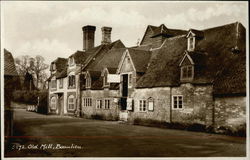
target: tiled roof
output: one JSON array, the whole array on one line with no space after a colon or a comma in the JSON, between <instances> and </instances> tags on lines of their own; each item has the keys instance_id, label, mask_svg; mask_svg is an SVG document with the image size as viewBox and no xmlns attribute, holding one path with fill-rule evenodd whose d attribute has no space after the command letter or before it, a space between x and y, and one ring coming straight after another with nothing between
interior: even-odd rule
<instances>
[{"instance_id":1,"label":"tiled roof","mask_svg":"<svg viewBox=\"0 0 250 160\"><path fill-rule=\"evenodd\" d=\"M4 49L4 75L7 76L17 76L18 74L16 70L16 69L13 57L11 53L12 52L7 51L9 50Z\"/></svg>"}]
</instances>

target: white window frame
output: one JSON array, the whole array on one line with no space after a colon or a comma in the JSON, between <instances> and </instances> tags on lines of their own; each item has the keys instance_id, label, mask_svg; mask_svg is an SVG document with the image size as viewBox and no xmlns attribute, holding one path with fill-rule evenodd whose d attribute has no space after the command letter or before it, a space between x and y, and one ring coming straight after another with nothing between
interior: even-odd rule
<instances>
[{"instance_id":1,"label":"white window frame","mask_svg":"<svg viewBox=\"0 0 250 160\"><path fill-rule=\"evenodd\" d=\"M56 89L57 87L57 81L58 80L55 79L51 80L51 87L52 89ZM53 84L54 81L55 84Z\"/></svg>"},{"instance_id":2,"label":"white window frame","mask_svg":"<svg viewBox=\"0 0 250 160\"><path fill-rule=\"evenodd\" d=\"M103 105L102 99L97 99L96 102L96 109L102 109Z\"/></svg>"},{"instance_id":3,"label":"white window frame","mask_svg":"<svg viewBox=\"0 0 250 160\"><path fill-rule=\"evenodd\" d=\"M74 95L70 95L69 97L68 95L68 105L67 104L68 110L74 110L75 108L75 96ZM71 105L72 105L73 103L73 108L68 107ZM70 102L70 99L73 99L73 102Z\"/></svg>"},{"instance_id":4,"label":"white window frame","mask_svg":"<svg viewBox=\"0 0 250 160\"><path fill-rule=\"evenodd\" d=\"M147 100L145 99L142 99L138 100L138 105L139 109L138 107L139 111L140 112L147 112L148 109L147 106L148 108L147 104ZM144 109L145 109L145 110L144 111Z\"/></svg>"},{"instance_id":5,"label":"white window frame","mask_svg":"<svg viewBox=\"0 0 250 160\"><path fill-rule=\"evenodd\" d=\"M69 66L74 66L74 59L75 58L71 57L69 59Z\"/></svg>"},{"instance_id":6,"label":"white window frame","mask_svg":"<svg viewBox=\"0 0 250 160\"><path fill-rule=\"evenodd\" d=\"M63 88L63 78L60 78L59 81L59 88Z\"/></svg>"},{"instance_id":7,"label":"white window frame","mask_svg":"<svg viewBox=\"0 0 250 160\"><path fill-rule=\"evenodd\" d=\"M92 107L92 98L90 97L82 97L82 107Z\"/></svg>"},{"instance_id":8,"label":"white window frame","mask_svg":"<svg viewBox=\"0 0 250 160\"><path fill-rule=\"evenodd\" d=\"M52 96L54 97L51 97L50 103L51 105L50 106L52 107L49 107L53 110L56 110L57 106L56 108L57 103L57 99L56 96ZM54 100L53 104L52 101L52 100ZM54 106L54 107L51 106L55 105Z\"/></svg>"},{"instance_id":9,"label":"white window frame","mask_svg":"<svg viewBox=\"0 0 250 160\"><path fill-rule=\"evenodd\" d=\"M88 74L86 77L86 88L91 88L91 76Z\"/></svg>"},{"instance_id":10,"label":"white window frame","mask_svg":"<svg viewBox=\"0 0 250 160\"><path fill-rule=\"evenodd\" d=\"M128 88L132 88L133 84L133 74L132 73L128 73Z\"/></svg>"},{"instance_id":11,"label":"white window frame","mask_svg":"<svg viewBox=\"0 0 250 160\"><path fill-rule=\"evenodd\" d=\"M192 80L194 76L194 66L192 65L184 65L186 66L181 66L181 80ZM185 67L187 70L187 77L184 77L184 71ZM191 76L188 76L189 70L191 67Z\"/></svg>"},{"instance_id":12,"label":"white window frame","mask_svg":"<svg viewBox=\"0 0 250 160\"><path fill-rule=\"evenodd\" d=\"M182 110L184 107L183 99L183 95L172 95L172 109L175 110ZM177 100L177 105L176 103L177 107L175 109L174 105L175 107L175 100L174 100L176 96ZM182 103L181 104L182 107L180 109L180 98Z\"/></svg>"},{"instance_id":13,"label":"white window frame","mask_svg":"<svg viewBox=\"0 0 250 160\"><path fill-rule=\"evenodd\" d=\"M106 98L103 100L104 108L105 109L111 109L111 101L112 103L111 99ZM106 102L107 102L107 103L106 104ZM108 104L108 105L107 106L107 104Z\"/></svg>"},{"instance_id":14,"label":"white window frame","mask_svg":"<svg viewBox=\"0 0 250 160\"><path fill-rule=\"evenodd\" d=\"M188 36L188 51L194 51L195 47L195 37L194 36L190 36L189 38ZM191 42L191 38L192 40L192 45Z\"/></svg>"}]
</instances>

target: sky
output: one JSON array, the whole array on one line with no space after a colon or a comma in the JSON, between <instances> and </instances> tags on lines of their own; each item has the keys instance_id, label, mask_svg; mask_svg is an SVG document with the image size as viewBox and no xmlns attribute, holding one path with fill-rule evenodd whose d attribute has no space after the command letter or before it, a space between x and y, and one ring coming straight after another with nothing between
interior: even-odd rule
<instances>
[{"instance_id":1,"label":"sky","mask_svg":"<svg viewBox=\"0 0 250 160\"><path fill-rule=\"evenodd\" d=\"M101 27L106 26L112 27L111 40L114 41L119 39L124 43L126 47L135 46L139 40L141 40L148 25L153 25L158 26L164 23L167 28L174 28L187 30L191 28L198 29L204 29L232 23L238 21L242 23L247 29L248 21L248 7L247 2L185 2L180 2L176 1L168 2L161 1L155 2L117 2L113 1L109 2L95 1L90 2L86 1L51 1L1 1L1 38L2 42L1 46L12 52L14 58L23 55L31 55L29 56L41 55L44 57L47 64L59 57L67 58L77 50L82 50L83 46L82 27L86 25L92 25L96 26L95 39L95 46L100 45L101 41Z\"/></svg>"}]
</instances>

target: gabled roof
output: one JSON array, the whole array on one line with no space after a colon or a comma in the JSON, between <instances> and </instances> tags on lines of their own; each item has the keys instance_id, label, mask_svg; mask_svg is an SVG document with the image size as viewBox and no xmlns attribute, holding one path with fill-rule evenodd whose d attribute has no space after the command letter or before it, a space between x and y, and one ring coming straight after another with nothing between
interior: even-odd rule
<instances>
[{"instance_id":1,"label":"gabled roof","mask_svg":"<svg viewBox=\"0 0 250 160\"><path fill-rule=\"evenodd\" d=\"M12 56L11 52L10 52L6 49L4 49L4 75L7 76L17 76L18 74L16 70L16 69L13 56Z\"/></svg>"},{"instance_id":2,"label":"gabled roof","mask_svg":"<svg viewBox=\"0 0 250 160\"><path fill-rule=\"evenodd\" d=\"M68 59L59 57L50 64L54 64L53 63L57 66L56 67L57 72L61 72L62 71L66 68L67 68L67 60ZM51 70L53 68L50 68L50 72Z\"/></svg>"},{"instance_id":3,"label":"gabled roof","mask_svg":"<svg viewBox=\"0 0 250 160\"><path fill-rule=\"evenodd\" d=\"M194 34L192 35L199 38L203 38L204 36L204 32L199 30L193 29L189 29L188 33L187 34L187 38L188 36L189 38L190 34Z\"/></svg>"},{"instance_id":4,"label":"gabled roof","mask_svg":"<svg viewBox=\"0 0 250 160\"><path fill-rule=\"evenodd\" d=\"M128 47L128 51L132 59L134 66L136 70L136 72L145 72L147 69L148 63L150 59L151 55L151 52L150 51L140 50L129 48Z\"/></svg>"},{"instance_id":5,"label":"gabled roof","mask_svg":"<svg viewBox=\"0 0 250 160\"><path fill-rule=\"evenodd\" d=\"M193 83L208 83L218 87L214 91L214 95L218 91L233 92L246 92L245 83L245 78L241 78L246 76L245 67L245 56L246 52L245 47L245 28L238 22L204 30L204 39L201 39L196 42L196 51L188 53L196 65L197 64L200 66L195 68L195 75ZM180 83L180 70L178 65L183 58L185 50L187 49L187 41L186 37L180 37L174 38L175 37L166 39L166 42L163 47L157 50L153 50L148 69L144 75L139 80L136 87L149 87L172 86L178 86ZM235 46L239 46L241 52L236 54L232 52L232 48L235 48ZM238 84L243 85L237 89L234 89ZM218 85L223 82L226 85ZM223 75L224 71L228 74Z\"/></svg>"}]
</instances>

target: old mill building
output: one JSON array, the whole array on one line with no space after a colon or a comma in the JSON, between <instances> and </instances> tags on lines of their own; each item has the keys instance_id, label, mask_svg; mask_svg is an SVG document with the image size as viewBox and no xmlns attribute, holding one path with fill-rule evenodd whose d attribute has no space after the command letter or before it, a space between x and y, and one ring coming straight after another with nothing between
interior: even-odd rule
<instances>
[{"instance_id":1,"label":"old mill building","mask_svg":"<svg viewBox=\"0 0 250 160\"><path fill-rule=\"evenodd\" d=\"M95 35L96 27L88 25L83 27L83 50L77 51L66 58L58 58L52 62L50 67L51 75L48 80L49 84L49 113L63 115L76 115L87 118L95 116L100 116L107 120L113 120L132 121L137 118L154 120L167 122L190 123L196 123L208 126L216 127L223 126L236 126L246 122L246 31L244 27L240 22L234 23L202 30L191 29L187 31L167 28L164 24L157 26L148 25L139 45L134 47L125 47L121 40L111 41L111 27L102 27L102 40L100 45L94 46Z\"/></svg>"}]
</instances>

